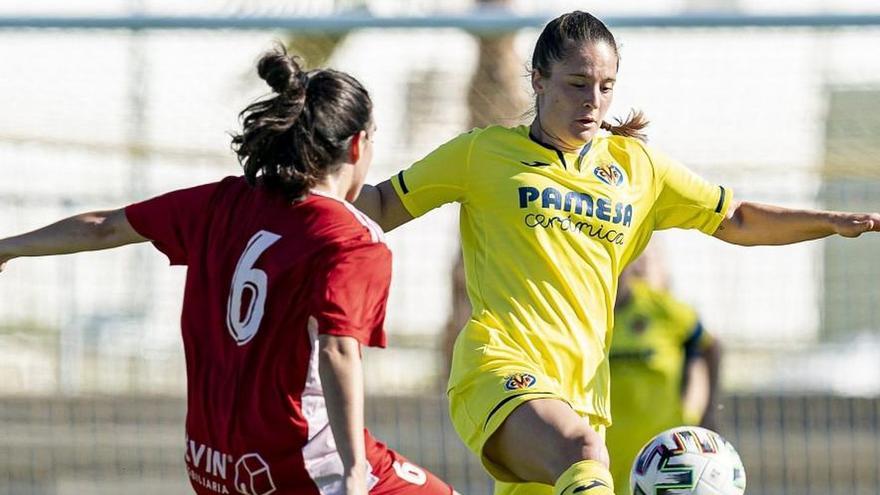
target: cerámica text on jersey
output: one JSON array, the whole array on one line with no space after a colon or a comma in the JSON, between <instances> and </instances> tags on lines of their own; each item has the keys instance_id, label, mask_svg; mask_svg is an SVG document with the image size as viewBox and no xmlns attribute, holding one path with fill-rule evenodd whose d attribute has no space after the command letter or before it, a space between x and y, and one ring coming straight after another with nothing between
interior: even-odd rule
<instances>
[{"instance_id":1,"label":"cer\u00e1mica text on jersey","mask_svg":"<svg viewBox=\"0 0 880 495\"><path fill-rule=\"evenodd\" d=\"M571 215L566 217L554 216L546 216L542 214L531 213L526 215L524 219L526 226L534 229L540 227L546 229L550 229L557 228L566 232L576 232L584 234L590 237L598 238L617 245L624 245L625 241L625 233L612 229L605 230L605 224L595 224L588 221L580 221L576 219L572 219Z\"/></svg>"}]
</instances>

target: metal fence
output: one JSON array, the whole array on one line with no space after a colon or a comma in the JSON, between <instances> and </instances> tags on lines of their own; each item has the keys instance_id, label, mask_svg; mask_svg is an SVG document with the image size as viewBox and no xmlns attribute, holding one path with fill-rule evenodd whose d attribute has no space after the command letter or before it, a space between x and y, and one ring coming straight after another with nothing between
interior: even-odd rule
<instances>
[{"instance_id":1,"label":"metal fence","mask_svg":"<svg viewBox=\"0 0 880 495\"><path fill-rule=\"evenodd\" d=\"M3 398L0 403L0 495L35 495L187 493L188 482L183 466L185 401L178 397L140 395L80 398ZM748 476L748 494L760 495L875 495L880 492L880 399L844 398L826 395L797 396L765 395L735 395L722 398L718 429L736 446L744 460ZM465 495L491 494L491 483L475 459L458 440L449 422L445 398L434 396L410 397L373 395L367 402L367 425L379 439L451 483Z\"/></svg>"}]
</instances>

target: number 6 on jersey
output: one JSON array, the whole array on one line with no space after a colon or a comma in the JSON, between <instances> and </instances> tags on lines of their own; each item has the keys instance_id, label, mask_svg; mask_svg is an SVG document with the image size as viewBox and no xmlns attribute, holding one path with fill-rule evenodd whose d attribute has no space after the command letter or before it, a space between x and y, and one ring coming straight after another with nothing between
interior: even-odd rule
<instances>
[{"instance_id":1,"label":"number 6 on jersey","mask_svg":"<svg viewBox=\"0 0 880 495\"><path fill-rule=\"evenodd\" d=\"M232 281L227 308L227 326L231 335L239 346L246 344L255 336L264 312L264 307L267 294L268 277L264 271L253 267L256 262L265 250L279 240L281 236L267 231L261 230L251 237L236 266ZM249 298L245 299L245 293L249 293ZM245 301L247 305L243 308Z\"/></svg>"}]
</instances>

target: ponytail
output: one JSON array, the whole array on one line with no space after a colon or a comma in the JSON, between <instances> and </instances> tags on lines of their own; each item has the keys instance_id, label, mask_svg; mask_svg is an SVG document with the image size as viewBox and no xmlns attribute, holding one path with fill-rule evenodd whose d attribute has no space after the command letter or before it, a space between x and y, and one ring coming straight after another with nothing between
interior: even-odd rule
<instances>
[{"instance_id":1,"label":"ponytail","mask_svg":"<svg viewBox=\"0 0 880 495\"><path fill-rule=\"evenodd\" d=\"M357 80L347 74L329 69L318 69L307 72L303 71L297 57L289 55L282 44L262 56L257 65L258 74L275 93L248 106L240 114L243 131L232 136L232 146L243 169L244 175L251 185L261 184L268 188L277 190L290 202L306 195L311 188L338 169L345 155L352 136L368 128L372 117L372 105L369 95Z\"/></svg>"},{"instance_id":2,"label":"ponytail","mask_svg":"<svg viewBox=\"0 0 880 495\"><path fill-rule=\"evenodd\" d=\"M613 125L605 121L601 122L600 127L614 135L634 138L643 141L647 141L647 135L643 131L650 123L646 118L644 114L641 110L637 110L631 109L625 121L616 117L614 119L617 125Z\"/></svg>"}]
</instances>

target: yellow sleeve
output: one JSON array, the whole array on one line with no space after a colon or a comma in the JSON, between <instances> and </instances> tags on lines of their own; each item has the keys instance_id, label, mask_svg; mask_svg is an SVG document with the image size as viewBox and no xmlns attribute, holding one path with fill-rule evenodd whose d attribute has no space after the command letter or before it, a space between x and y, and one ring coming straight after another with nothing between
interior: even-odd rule
<instances>
[{"instance_id":1,"label":"yellow sleeve","mask_svg":"<svg viewBox=\"0 0 880 495\"><path fill-rule=\"evenodd\" d=\"M414 217L418 217L435 208L451 202L465 202L470 164L471 147L478 131L474 130L460 135L437 148L425 157L391 178L391 182L407 211Z\"/></svg>"},{"instance_id":2,"label":"yellow sleeve","mask_svg":"<svg viewBox=\"0 0 880 495\"><path fill-rule=\"evenodd\" d=\"M655 222L655 229L659 230L671 228L696 229L710 235L714 233L724 218L733 196L731 190L722 186L709 183L676 161L657 151L645 148L655 169L655 183L657 195L654 208Z\"/></svg>"}]
</instances>

